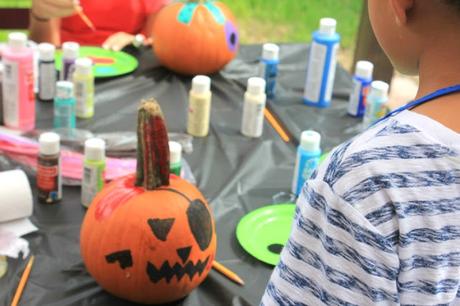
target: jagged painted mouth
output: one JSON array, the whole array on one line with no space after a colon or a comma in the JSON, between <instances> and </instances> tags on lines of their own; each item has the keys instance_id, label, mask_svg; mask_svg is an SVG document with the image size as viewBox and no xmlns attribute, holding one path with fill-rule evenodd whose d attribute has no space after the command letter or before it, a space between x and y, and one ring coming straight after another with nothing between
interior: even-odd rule
<instances>
[{"instance_id":1,"label":"jagged painted mouth","mask_svg":"<svg viewBox=\"0 0 460 306\"><path fill-rule=\"evenodd\" d=\"M186 262L185 265L180 265L179 263L175 263L172 267L167 260L158 268L153 264L151 262L147 262L147 273L150 279L153 283L157 283L164 278L168 284L175 276L179 282L185 275L188 275L191 281L197 273L200 277L209 262L209 255L203 262L200 260L195 264L191 261Z\"/></svg>"}]
</instances>

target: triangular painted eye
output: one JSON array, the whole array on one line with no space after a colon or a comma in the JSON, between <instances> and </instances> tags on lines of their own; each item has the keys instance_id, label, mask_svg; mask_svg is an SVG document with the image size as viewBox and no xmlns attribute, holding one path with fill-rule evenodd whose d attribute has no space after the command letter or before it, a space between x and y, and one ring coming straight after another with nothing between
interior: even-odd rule
<instances>
[{"instance_id":1,"label":"triangular painted eye","mask_svg":"<svg viewBox=\"0 0 460 306\"><path fill-rule=\"evenodd\" d=\"M174 218L171 218L167 219L148 219L148 221L147 222L156 238L162 241L166 241L169 233L175 220Z\"/></svg>"},{"instance_id":2,"label":"triangular painted eye","mask_svg":"<svg viewBox=\"0 0 460 306\"><path fill-rule=\"evenodd\" d=\"M192 201L186 212L190 228L195 240L202 251L206 250L211 242L213 234L212 221L211 216L206 206L200 199L195 199L197 200Z\"/></svg>"}]
</instances>

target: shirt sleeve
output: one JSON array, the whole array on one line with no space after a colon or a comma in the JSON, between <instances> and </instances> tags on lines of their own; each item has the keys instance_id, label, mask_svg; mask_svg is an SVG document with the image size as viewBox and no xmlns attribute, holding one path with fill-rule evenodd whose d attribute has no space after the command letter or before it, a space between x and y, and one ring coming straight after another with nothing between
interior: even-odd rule
<instances>
[{"instance_id":1,"label":"shirt sleeve","mask_svg":"<svg viewBox=\"0 0 460 306\"><path fill-rule=\"evenodd\" d=\"M399 261L395 246L384 236L360 213L341 198L323 180L311 180L306 183L297 202L296 214L289 240L282 252L280 261L272 275L262 299L261 305L398 305L399 301L397 284Z\"/></svg>"}]
</instances>

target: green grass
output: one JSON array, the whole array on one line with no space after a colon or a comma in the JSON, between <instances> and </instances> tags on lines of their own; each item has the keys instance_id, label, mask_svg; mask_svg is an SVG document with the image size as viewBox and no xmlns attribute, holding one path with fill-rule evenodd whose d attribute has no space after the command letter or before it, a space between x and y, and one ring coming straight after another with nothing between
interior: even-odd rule
<instances>
[{"instance_id":1,"label":"green grass","mask_svg":"<svg viewBox=\"0 0 460 306\"><path fill-rule=\"evenodd\" d=\"M342 35L342 46L346 48L354 48L363 2L360 0L223 0L232 10L240 24L241 39L243 43L262 43L267 41L280 42L307 42L311 40L311 33L318 28L319 19L323 17L332 17L337 19L338 24L337 31Z\"/></svg>"}]
</instances>

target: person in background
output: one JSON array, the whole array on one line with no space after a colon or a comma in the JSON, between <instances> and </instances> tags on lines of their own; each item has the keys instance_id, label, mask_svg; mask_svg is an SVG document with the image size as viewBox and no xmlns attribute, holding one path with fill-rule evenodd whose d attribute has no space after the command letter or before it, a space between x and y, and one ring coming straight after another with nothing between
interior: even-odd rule
<instances>
[{"instance_id":1,"label":"person in background","mask_svg":"<svg viewBox=\"0 0 460 306\"><path fill-rule=\"evenodd\" d=\"M30 11L30 39L39 42L49 42L58 46L64 41L74 41L84 45L102 45L105 49L119 50L128 45L134 43L135 45L148 44L152 25L156 14L170 0L110 0L104 1L84 0L80 2L73 0L32 0L32 5ZM76 12L81 8L95 26L95 32L86 25Z\"/></svg>"},{"instance_id":2,"label":"person in background","mask_svg":"<svg viewBox=\"0 0 460 306\"><path fill-rule=\"evenodd\" d=\"M273 305L460 305L460 55L460 0L368 0L371 23L379 43L398 70L407 74L418 74L420 78L417 100L376 124L360 135L336 148L305 185L297 202L296 214L289 240L283 250L280 261L272 274L261 303L266 306Z\"/></svg>"}]
</instances>

